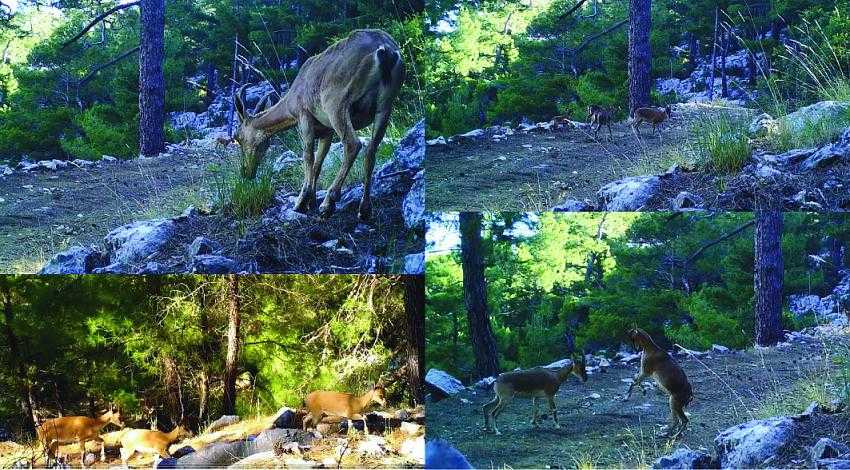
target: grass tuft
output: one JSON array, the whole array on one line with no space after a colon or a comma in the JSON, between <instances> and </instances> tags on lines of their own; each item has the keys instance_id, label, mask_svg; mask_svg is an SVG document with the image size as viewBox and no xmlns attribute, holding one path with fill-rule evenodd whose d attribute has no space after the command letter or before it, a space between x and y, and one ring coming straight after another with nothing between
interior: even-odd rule
<instances>
[{"instance_id":1,"label":"grass tuft","mask_svg":"<svg viewBox=\"0 0 850 470\"><path fill-rule=\"evenodd\" d=\"M251 180L242 178L235 167L226 172L219 167L214 169L214 195L215 201L214 206L223 210L239 219L245 219L260 216L262 212L273 204L276 187L272 172L266 167L261 168L256 178Z\"/></svg>"},{"instance_id":2,"label":"grass tuft","mask_svg":"<svg viewBox=\"0 0 850 470\"><path fill-rule=\"evenodd\" d=\"M747 125L745 121L723 114L709 114L702 120L697 122L692 126L691 131L694 137L696 153L703 162L713 170L723 173L735 173L741 170L752 154L752 148L747 135Z\"/></svg>"}]
</instances>

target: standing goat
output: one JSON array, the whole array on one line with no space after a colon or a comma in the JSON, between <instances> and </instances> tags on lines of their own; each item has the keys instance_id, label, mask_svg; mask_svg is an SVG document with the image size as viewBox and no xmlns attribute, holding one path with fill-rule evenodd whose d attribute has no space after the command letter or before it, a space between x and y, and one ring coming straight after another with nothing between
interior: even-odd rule
<instances>
[{"instance_id":1,"label":"standing goat","mask_svg":"<svg viewBox=\"0 0 850 470\"><path fill-rule=\"evenodd\" d=\"M623 401L629 399L635 387L639 386L642 381L650 377L654 378L656 382L669 396L669 404L671 412L671 423L667 430L667 434L671 435L678 426L678 431L672 436L677 437L681 435L689 421L683 409L693 400L692 388L683 370L669 354L655 343L647 332L636 327L628 332L629 341L641 352L640 370L633 380Z\"/></svg>"},{"instance_id":2,"label":"standing goat","mask_svg":"<svg viewBox=\"0 0 850 470\"><path fill-rule=\"evenodd\" d=\"M598 132L603 125L607 126L609 133L609 140L613 140L611 125L614 119L614 110L595 105L591 105L587 107L587 114L588 114L591 127L595 124L597 126L594 133L594 139L598 139Z\"/></svg>"},{"instance_id":3,"label":"standing goat","mask_svg":"<svg viewBox=\"0 0 850 470\"><path fill-rule=\"evenodd\" d=\"M364 424L364 433L368 434L366 419L362 412L372 401L383 407L386 406L385 391L383 385L376 385L373 389L360 396L340 392L328 391L315 391L308 394L304 401L308 411L303 421L303 429L306 430L309 423L316 427L325 415L343 417L348 420L348 430L354 429L351 420L362 420Z\"/></svg>"},{"instance_id":4,"label":"standing goat","mask_svg":"<svg viewBox=\"0 0 850 470\"><path fill-rule=\"evenodd\" d=\"M108 424L112 423L120 427L124 425L121 419L120 412L116 408L111 410L95 418L80 416L69 416L45 420L36 430L38 439L45 448L47 455L47 465L50 466L50 459L56 459L58 449L60 445L77 442L81 453L81 466L85 468L85 442L90 441L101 443L101 461L105 461L105 447L99 432Z\"/></svg>"},{"instance_id":5,"label":"standing goat","mask_svg":"<svg viewBox=\"0 0 850 470\"><path fill-rule=\"evenodd\" d=\"M129 430L120 437L121 448L120 452L123 465L127 469L128 461L136 452L154 454L156 463L161 458L169 458L171 455L168 449L171 444L183 438L191 437L191 432L186 429L183 424L178 424L171 432L165 433L157 430L135 429Z\"/></svg>"},{"instance_id":6,"label":"standing goat","mask_svg":"<svg viewBox=\"0 0 850 470\"><path fill-rule=\"evenodd\" d=\"M357 130L373 125L372 136L364 155L364 189L357 216L366 221L371 215L370 191L376 151L386 131L393 102L399 91L403 78L403 66L398 45L388 33L378 30L357 30L304 63L289 89L277 103L265 110L271 96L262 98L251 115L245 109L245 86L241 87L236 97L236 109L241 123L234 137L243 151L241 173L244 178L254 178L259 164L268 148L270 139L275 133L297 126L303 146L304 182L294 210L305 213L315 206L317 182L334 133L342 139L344 153L342 164L319 209L320 214L324 219L332 215L343 184L362 146L356 134Z\"/></svg>"},{"instance_id":7,"label":"standing goat","mask_svg":"<svg viewBox=\"0 0 850 470\"><path fill-rule=\"evenodd\" d=\"M668 105L663 108L647 107L639 108L634 111L634 120L631 126L637 131L637 135L641 136L639 127L642 122L647 122L652 124L652 134L655 134L657 126L672 116L672 112L671 107Z\"/></svg>"}]
</instances>

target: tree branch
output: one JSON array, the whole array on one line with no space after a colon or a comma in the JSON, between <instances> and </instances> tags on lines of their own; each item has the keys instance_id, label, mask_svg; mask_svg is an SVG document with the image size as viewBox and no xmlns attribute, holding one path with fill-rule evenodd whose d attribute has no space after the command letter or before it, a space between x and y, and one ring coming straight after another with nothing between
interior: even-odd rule
<instances>
[{"instance_id":1,"label":"tree branch","mask_svg":"<svg viewBox=\"0 0 850 470\"><path fill-rule=\"evenodd\" d=\"M579 0L578 3L564 13L559 16L559 19L570 16L574 13L580 8L588 1L586 0Z\"/></svg>"},{"instance_id":2,"label":"tree branch","mask_svg":"<svg viewBox=\"0 0 850 470\"><path fill-rule=\"evenodd\" d=\"M596 34L591 36L586 39L576 48L571 51L573 55L577 54L587 47L594 41L605 35L609 34L614 31L627 24L629 20L625 19L617 23Z\"/></svg>"},{"instance_id":3,"label":"tree branch","mask_svg":"<svg viewBox=\"0 0 850 470\"><path fill-rule=\"evenodd\" d=\"M79 39L98 23L113 13L130 7L139 5L140 1L137 0L132 2L117 5L101 14L96 17L76 35L72 38L64 43L63 42L62 49L73 43Z\"/></svg>"},{"instance_id":4,"label":"tree branch","mask_svg":"<svg viewBox=\"0 0 850 470\"><path fill-rule=\"evenodd\" d=\"M118 62L124 59L134 53L139 51L140 45L135 47L104 63L95 67L82 79L78 83L78 87L83 85L95 77L97 73L103 69L113 65Z\"/></svg>"},{"instance_id":5,"label":"tree branch","mask_svg":"<svg viewBox=\"0 0 850 470\"><path fill-rule=\"evenodd\" d=\"M743 224L730 232L723 235L718 238L707 243L702 246L685 260L685 266L689 265L703 254L707 249L724 241L738 234L755 223L754 219Z\"/></svg>"}]
</instances>

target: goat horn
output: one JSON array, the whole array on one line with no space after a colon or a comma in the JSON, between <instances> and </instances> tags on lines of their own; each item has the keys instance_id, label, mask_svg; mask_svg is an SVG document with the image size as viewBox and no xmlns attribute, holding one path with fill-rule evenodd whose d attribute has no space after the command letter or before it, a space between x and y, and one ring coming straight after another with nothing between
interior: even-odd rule
<instances>
[{"instance_id":1,"label":"goat horn","mask_svg":"<svg viewBox=\"0 0 850 470\"><path fill-rule=\"evenodd\" d=\"M236 111L238 115L241 120L245 120L248 116L246 116L245 108L244 103L245 90L248 85L244 84L238 89L234 98L234 103Z\"/></svg>"},{"instance_id":2,"label":"goat horn","mask_svg":"<svg viewBox=\"0 0 850 470\"><path fill-rule=\"evenodd\" d=\"M274 94L276 94L276 91L271 91L262 97L256 106L253 112L253 115L256 115L271 106L272 106L271 97Z\"/></svg>"}]
</instances>

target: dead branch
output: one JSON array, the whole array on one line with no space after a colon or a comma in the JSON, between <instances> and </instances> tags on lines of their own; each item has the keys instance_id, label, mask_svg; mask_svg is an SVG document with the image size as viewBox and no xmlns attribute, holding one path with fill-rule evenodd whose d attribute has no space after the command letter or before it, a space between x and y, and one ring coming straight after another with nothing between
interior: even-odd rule
<instances>
[{"instance_id":1,"label":"dead branch","mask_svg":"<svg viewBox=\"0 0 850 470\"><path fill-rule=\"evenodd\" d=\"M93 27L108 16L116 12L130 7L139 5L140 1L138 0L132 2L118 5L109 9L96 17L77 34L72 38L64 43L63 42L62 48L64 48L78 40L84 35Z\"/></svg>"},{"instance_id":2,"label":"dead branch","mask_svg":"<svg viewBox=\"0 0 850 470\"><path fill-rule=\"evenodd\" d=\"M738 234L754 224L755 220L754 219L745 223L733 230L703 245L685 260L685 266L689 265L703 254L707 249L724 241Z\"/></svg>"},{"instance_id":3,"label":"dead branch","mask_svg":"<svg viewBox=\"0 0 850 470\"><path fill-rule=\"evenodd\" d=\"M95 67L82 79L78 82L78 86L82 86L89 81L94 78L99 71L112 65L139 51L140 45L135 47L104 63Z\"/></svg>"}]
</instances>

